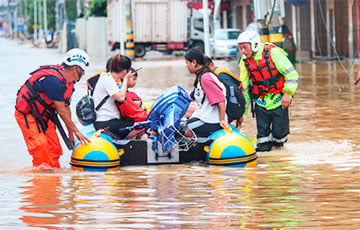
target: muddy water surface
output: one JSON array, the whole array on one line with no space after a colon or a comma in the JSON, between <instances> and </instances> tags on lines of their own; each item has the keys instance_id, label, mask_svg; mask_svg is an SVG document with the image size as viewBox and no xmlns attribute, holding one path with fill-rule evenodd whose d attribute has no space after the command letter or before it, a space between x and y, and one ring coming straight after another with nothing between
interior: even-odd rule
<instances>
[{"instance_id":1,"label":"muddy water surface","mask_svg":"<svg viewBox=\"0 0 360 230\"><path fill-rule=\"evenodd\" d=\"M38 49L26 44L0 39L0 91L2 95L0 103L0 160L1 164L0 175L0 229L185 229L359 229L360 211L360 88L348 83L344 91L339 93L329 79L328 72L342 88L345 77L344 71L338 64L331 62L324 65L319 62L295 64L301 76L299 88L291 106L291 134L284 148L265 153L260 153L257 168L236 168L218 167L196 164L139 167L125 167L116 172L108 173L83 173L70 170L69 164L71 153L64 148L64 154L61 158L62 169L53 171L40 171L31 168L31 158L28 154L19 129L13 116L16 91L26 78L28 73L39 65L57 63L62 55L56 50ZM190 91L194 79L188 73L182 58L151 59L134 61L134 67L142 66L135 91L146 101L153 101L167 86L180 85ZM256 134L254 119L247 115L243 129L244 134L251 138ZM85 92L85 82L83 78L76 86L72 107ZM103 68L106 59L94 58L87 76ZM217 64L226 66L238 74L235 61L216 60ZM360 66L357 62L349 76L354 77Z\"/></svg>"}]
</instances>

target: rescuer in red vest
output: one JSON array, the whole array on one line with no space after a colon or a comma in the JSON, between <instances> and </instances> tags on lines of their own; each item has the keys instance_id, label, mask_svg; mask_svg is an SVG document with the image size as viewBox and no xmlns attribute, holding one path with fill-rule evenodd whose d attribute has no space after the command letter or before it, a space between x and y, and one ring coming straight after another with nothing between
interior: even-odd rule
<instances>
[{"instance_id":1,"label":"rescuer in red vest","mask_svg":"<svg viewBox=\"0 0 360 230\"><path fill-rule=\"evenodd\" d=\"M28 151L33 158L32 162L34 167L43 167L60 168L59 158L62 154L62 150L56 130L57 127L66 144L70 150L74 144L74 134L80 142L85 144L90 141L80 132L71 119L70 100L74 87L74 83L79 81L84 74L86 66L89 66L89 58L86 52L80 49L75 48L67 52L61 64L62 65L51 65L41 66L30 74L30 76L18 91L15 108L15 117L24 137ZM66 135L56 114L59 114L65 125L68 131L68 135Z\"/></svg>"}]
</instances>

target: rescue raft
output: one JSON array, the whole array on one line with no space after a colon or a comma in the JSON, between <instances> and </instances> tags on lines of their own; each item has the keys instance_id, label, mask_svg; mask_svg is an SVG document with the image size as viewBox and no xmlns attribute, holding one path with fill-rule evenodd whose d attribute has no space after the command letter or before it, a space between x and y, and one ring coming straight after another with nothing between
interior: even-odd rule
<instances>
[{"instance_id":1,"label":"rescue raft","mask_svg":"<svg viewBox=\"0 0 360 230\"><path fill-rule=\"evenodd\" d=\"M146 121L129 128L145 131L149 133L150 140L136 140L118 139L113 135L107 131L101 130L95 132L92 125L87 126L82 129L82 133L92 141L86 145L77 143L73 152L70 163L73 170L88 171L106 171L117 170L122 166L148 165L169 164L176 164L194 162L200 162L212 165L230 166L239 167L256 166L257 155L254 147L251 141L234 127L227 129L217 131L207 138L194 138L190 139L183 136L181 131L184 127L182 119L191 101L186 91L179 86L175 86L168 89L157 99L151 108Z\"/></svg>"}]
</instances>

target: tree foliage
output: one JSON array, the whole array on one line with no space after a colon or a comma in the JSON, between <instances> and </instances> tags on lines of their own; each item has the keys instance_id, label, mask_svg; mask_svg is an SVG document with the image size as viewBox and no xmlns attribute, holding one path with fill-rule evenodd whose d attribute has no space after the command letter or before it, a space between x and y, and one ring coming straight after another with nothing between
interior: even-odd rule
<instances>
[{"instance_id":1,"label":"tree foliage","mask_svg":"<svg viewBox=\"0 0 360 230\"><path fill-rule=\"evenodd\" d=\"M22 10L23 10L22 14L25 15L26 9L24 8L27 8L28 19L27 22L28 30L27 32L31 34L33 33L34 18L34 14L35 2L37 2L39 7L40 4L42 9L43 5L43 0L22 0L23 7ZM55 8L58 1L52 0L46 0L46 4L47 20L48 29L53 28L55 29L56 25L56 12ZM64 4L62 5L58 5L58 9L65 6L67 18L62 19L64 20L69 19L73 21L76 19L77 15L76 2L78 0L65 0ZM38 19L38 25L42 27L43 26L43 22ZM40 11L38 11L38 16L39 18L39 12L42 16L43 14L43 9Z\"/></svg>"},{"instance_id":2,"label":"tree foliage","mask_svg":"<svg viewBox=\"0 0 360 230\"><path fill-rule=\"evenodd\" d=\"M72 20L70 21L75 21L75 19L76 19L78 15L77 14L77 10L76 1L78 0L66 0L66 5L67 17L69 18L66 18Z\"/></svg>"},{"instance_id":3,"label":"tree foliage","mask_svg":"<svg viewBox=\"0 0 360 230\"><path fill-rule=\"evenodd\" d=\"M92 0L91 3L90 7L88 8L89 16L93 16L106 17L107 15L107 0Z\"/></svg>"}]
</instances>

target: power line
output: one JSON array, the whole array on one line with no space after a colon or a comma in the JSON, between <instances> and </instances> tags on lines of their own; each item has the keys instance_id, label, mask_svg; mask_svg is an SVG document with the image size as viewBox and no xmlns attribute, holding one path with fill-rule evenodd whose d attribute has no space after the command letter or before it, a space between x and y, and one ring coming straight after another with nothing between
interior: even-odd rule
<instances>
[{"instance_id":1,"label":"power line","mask_svg":"<svg viewBox=\"0 0 360 230\"><path fill-rule=\"evenodd\" d=\"M346 75L346 77L344 81L343 89L341 90L345 90L345 89L348 79L352 79L349 74L352 68L356 57L357 57L358 51L360 48L360 46L358 47L354 56L351 64L347 70L340 59L340 57L337 52L336 49L333 39L332 39L327 27L326 28L326 24L322 7L320 1L321 0L317 0L318 5L320 12L321 19L326 31L326 33L332 47L333 48L337 59L340 64ZM319 49L321 54L321 49L319 44ZM336 83L336 88L337 86L339 90L339 87ZM315 18L316 20L316 17ZM322 54L321 55L322 57Z\"/></svg>"},{"instance_id":2,"label":"power line","mask_svg":"<svg viewBox=\"0 0 360 230\"><path fill-rule=\"evenodd\" d=\"M319 34L317 22L317 18L315 15L315 25L316 39L317 45L320 53L321 59L319 60L322 60L324 67L328 75L329 80L336 86L339 92L341 92L342 91L340 86L339 86L335 80L333 80L332 76L328 70L324 61L324 60L321 47L320 45ZM322 13L322 9L321 11L320 9L320 13L322 17L323 16ZM326 26L325 27L325 28L328 34L328 32ZM319 0L317 1L320 5ZM321 7L322 6L319 6L320 8L321 9Z\"/></svg>"}]
</instances>

